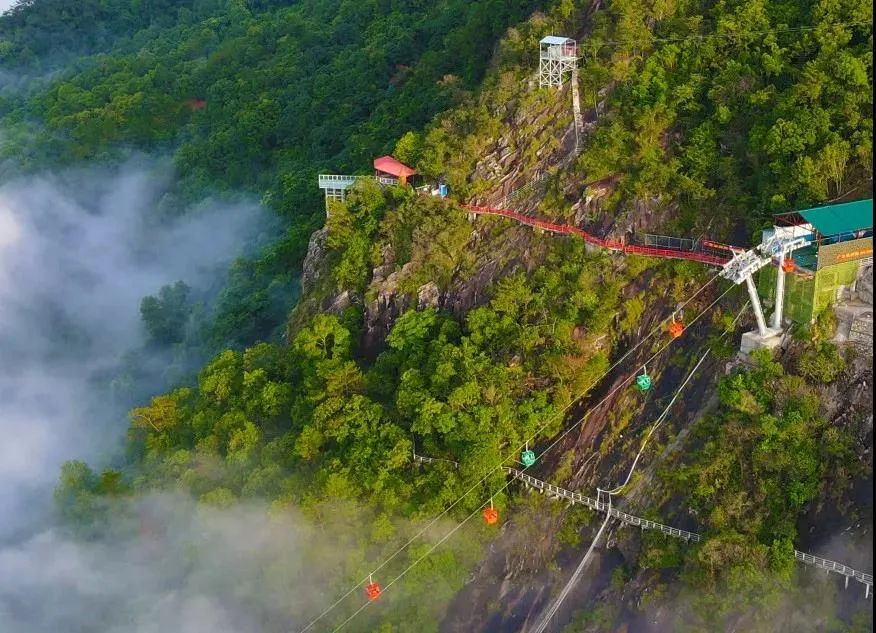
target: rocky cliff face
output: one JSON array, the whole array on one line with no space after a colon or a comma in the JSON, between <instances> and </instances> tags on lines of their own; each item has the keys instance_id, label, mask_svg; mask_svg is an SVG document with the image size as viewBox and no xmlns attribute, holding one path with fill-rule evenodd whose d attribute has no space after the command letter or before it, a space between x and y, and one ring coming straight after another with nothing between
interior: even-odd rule
<instances>
[{"instance_id":1,"label":"rocky cliff face","mask_svg":"<svg viewBox=\"0 0 876 633\"><path fill-rule=\"evenodd\" d=\"M488 301L490 296L489 290L498 280L519 270L530 270L539 264L548 244L536 237L531 229L508 223L499 223L481 219L472 219L470 239L465 249L475 258L470 270L456 270L448 282L442 285L436 280L430 280L418 286L413 294L400 289L401 282L411 274L413 266L410 262L395 270L392 261L391 248L384 248L385 255L382 264L373 270L371 283L365 294L372 299L366 303L362 350L369 356L378 353L395 320L409 308L446 310L461 318L470 310Z\"/></svg>"},{"instance_id":2,"label":"rocky cliff face","mask_svg":"<svg viewBox=\"0 0 876 633\"><path fill-rule=\"evenodd\" d=\"M400 269L389 274L384 278L381 273L386 265L380 267L374 271L368 293L376 298L366 304L362 346L368 355L376 355L397 318L403 314L412 304L411 297L399 291L399 280L408 272L411 267L407 264Z\"/></svg>"},{"instance_id":3,"label":"rocky cliff face","mask_svg":"<svg viewBox=\"0 0 876 633\"><path fill-rule=\"evenodd\" d=\"M448 310L460 317L489 299L489 288L502 278L519 270L530 271L541 263L551 241L569 238L539 235L531 229L503 220L473 217L470 237L465 247L475 260L469 270L456 269L447 282L431 279L411 290L404 282L411 278L415 264L398 265L393 243L381 243L381 262L374 268L364 297L325 291L330 255L326 250L324 230L313 235L301 284L313 297L312 309L336 312L360 303L364 308L363 351L371 357L380 351L396 319L411 307ZM443 633L484 631L516 633L542 611L581 558L581 545L569 545L560 534L572 511L548 499L526 501L506 525L440 625ZM538 465L533 474L569 488L590 491L610 480L615 482L634 457L642 433L682 378L682 370L668 362L648 368L663 377L655 386L653 403L644 407L616 396L591 412L586 425L562 442L557 453L569 459L567 473L557 480L558 460ZM632 630L657 632L670 621L671 609L652 596L660 586L657 572L639 571L618 594L609 579L616 570L634 566L642 547L639 534L627 528L614 527L609 533L606 546L600 549L587 578L574 591L557 621L568 622L571 609L608 605L619 621L628 623ZM520 129L552 117L560 128L564 125L560 108L546 107L531 115L521 115L507 135L495 140L473 175L499 184L477 202L499 206L512 190L528 183L523 174L546 172L569 148L571 125L558 143L534 140L531 147L536 160L534 169L524 156L524 139ZM808 535L800 544L841 560L869 534L859 526L873 524L859 491L868 489L866 482L853 482L844 501L819 500L798 529ZM571 221L588 229L599 225L615 232L652 230L671 217L672 209L655 200L637 202L624 222L605 215L600 203L615 190L617 175L589 183L563 182L561 188L573 203ZM872 435L872 376L858 363L847 377L823 396L837 425L854 425L861 439L858 459L872 461L869 446ZM703 377L689 390L678 413L669 421L670 434L681 440L691 424L711 406L721 363L712 363L703 372ZM629 493L630 511L658 507L674 525L696 530L696 520L675 502L664 499L658 486L640 486ZM513 198L516 210L537 212L545 192L535 185ZM712 330L703 324L686 337L680 355L687 358L703 347ZM581 415L591 403L612 392L623 376L610 374L573 416ZM640 318L646 330L666 315L666 302L649 306ZM597 526L576 514L581 521L576 531L579 543L588 544ZM846 528L849 545L834 551L824 547L836 533ZM859 284L858 296L872 298L872 282ZM662 455L643 470L643 481L649 481ZM642 620L642 605L656 599L656 607ZM618 419L620 410L630 414L627 422ZM629 422L629 427L617 433L613 427ZM630 287L630 298L643 289ZM816 526L830 526L822 534ZM555 124L541 123L545 130Z\"/></svg>"},{"instance_id":4,"label":"rocky cliff face","mask_svg":"<svg viewBox=\"0 0 876 633\"><path fill-rule=\"evenodd\" d=\"M441 633L485 632L496 633L518 633L535 624L577 566L601 523L599 516L530 491L513 509L514 518L510 519L442 622ZM569 424L587 415L586 422L562 441L548 460L527 471L533 476L594 497L596 488L610 482L622 481L638 449L645 430L658 415L687 371L664 357L648 369L657 378L648 404L628 400L628 391L616 391L627 377L624 372L613 372L568 416ZM621 596L611 587L612 572L637 560L640 544L638 531L621 525L611 525L584 574L554 618L554 630L561 632L575 610L609 604L613 613L620 613L628 602L640 601L654 585L654 578L646 575L627 584ZM685 393L667 424L666 435L683 438L686 430L713 402L714 384L720 374L721 361L710 359ZM639 483L627 493L621 509L635 513L660 504L661 490L652 484L659 457L643 461ZM711 330L707 325L690 330L677 354L686 355L702 352ZM667 305L658 303L647 308L641 319L645 331L661 321ZM674 525L695 530L689 516L674 517ZM629 413L629 426L618 432L619 412ZM603 628L587 629L593 633L617 630L613 623L603 622ZM568 525L573 522L576 543L569 543ZM633 366L642 359L634 356L629 362ZM642 288L629 288L632 297ZM684 508L671 508L684 516ZM640 283L648 287L647 277Z\"/></svg>"},{"instance_id":5,"label":"rocky cliff face","mask_svg":"<svg viewBox=\"0 0 876 633\"><path fill-rule=\"evenodd\" d=\"M570 92L568 83L564 88L532 104L508 103L509 114L503 125L503 133L485 147L485 151L471 176L471 181L492 183L490 191L476 199L474 203L490 206L507 206L512 200L524 210L533 205L537 206L538 190L533 186L545 180L552 168L571 156L575 146L575 134ZM508 198L520 189L524 195ZM535 79L530 78L529 82L534 85Z\"/></svg>"},{"instance_id":6,"label":"rocky cliff face","mask_svg":"<svg viewBox=\"0 0 876 633\"><path fill-rule=\"evenodd\" d=\"M301 285L302 295L307 295L312 293L317 287L318 283L326 272L325 267L325 259L328 249L326 244L328 233L327 227L323 227L312 234L310 238L306 255L302 266Z\"/></svg>"},{"instance_id":7,"label":"rocky cliff face","mask_svg":"<svg viewBox=\"0 0 876 633\"><path fill-rule=\"evenodd\" d=\"M562 588L593 539L600 522L596 516L531 491L515 504L512 518L508 520L442 622L442 633L474 632L517 633L532 626ZM873 373L870 361L854 354L845 374L819 393L825 417L843 433L856 438L854 459L864 465L839 485L825 486L821 495L807 506L798 523L796 547L869 570L872 559L872 507ZM630 632L661 633L672 630L677 607L687 599L677 593L677 575L639 564L645 538L665 538L614 523L593 556L583 577L574 587L548 630L564 632L574 613L594 615L571 629L578 633ZM715 385L723 364L716 359L708 362L699 378L693 382L670 420L666 436L674 439L643 461L640 477L620 502L623 510L636 514L655 508L662 520L683 529L698 530L697 520L679 500L668 497L654 473L680 451L691 450L685 443L689 428L716 406ZM602 483L618 480L635 454L644 427L657 412L647 407L636 413L628 434L632 442L622 442L607 452L601 450L612 425L612 411L630 404L616 401L591 412L586 427L565 442L562 453L571 458L563 480L555 464L538 464L530 474L569 489L592 493ZM654 399L664 402L682 374L670 365L657 370L664 375ZM840 578L819 576L808 590L824 596L843 591ZM815 623L803 621L782 630L828 630L828 615ZM854 601L856 610L864 600L861 586L854 583L838 600ZM701 329L685 347L689 352L707 342L708 328ZM775 606L781 617L795 617L799 611L789 597L788 604ZM561 526L576 521L577 544L569 544ZM611 378L589 401L596 401L617 382ZM794 365L794 349L785 352L784 363ZM736 630L747 630L743 614Z\"/></svg>"},{"instance_id":8,"label":"rocky cliff face","mask_svg":"<svg viewBox=\"0 0 876 633\"><path fill-rule=\"evenodd\" d=\"M286 339L291 340L299 328L308 321L314 314L323 313L339 315L352 305L362 304L360 299L348 290L339 291L334 286L331 276L331 269L336 261L327 244L328 230L324 226L311 235L306 256L302 266L300 298L288 321L286 331Z\"/></svg>"}]
</instances>

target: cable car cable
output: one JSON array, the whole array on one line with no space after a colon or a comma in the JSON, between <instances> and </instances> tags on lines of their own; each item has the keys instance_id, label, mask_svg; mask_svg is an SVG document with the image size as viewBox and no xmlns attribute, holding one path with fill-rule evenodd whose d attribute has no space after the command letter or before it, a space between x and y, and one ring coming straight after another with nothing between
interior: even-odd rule
<instances>
[{"instance_id":1,"label":"cable car cable","mask_svg":"<svg viewBox=\"0 0 876 633\"><path fill-rule=\"evenodd\" d=\"M657 419L643 442L624 483L612 490L604 490L597 487L597 500L601 497L602 492L607 494L609 510L606 514L606 518L593 540L586 554L573 573L559 595L542 618L538 626L530 633L544 633L552 618L559 609L561 605L571 591L586 566L590 556L604 529L612 516L610 511L612 495L617 494L627 485L634 471L638 461L649 439L665 420L668 413L678 396L688 383L711 351L709 347L679 387L675 391L674 396ZM719 338L723 338L734 326L748 306L747 302L733 321L724 331Z\"/></svg>"},{"instance_id":2,"label":"cable car cable","mask_svg":"<svg viewBox=\"0 0 876 633\"><path fill-rule=\"evenodd\" d=\"M583 571L586 567L598 541L609 522L613 518L611 513L608 512L603 523L594 537L584 557L577 567L559 595L553 604L545 614L536 628L531 633L543 633L547 628L550 623L551 618L555 615L562 603L571 591Z\"/></svg>"},{"instance_id":3,"label":"cable car cable","mask_svg":"<svg viewBox=\"0 0 876 633\"><path fill-rule=\"evenodd\" d=\"M615 393L632 380L634 379L634 375L625 379L616 387L599 403L593 407L577 422L572 425L567 429L545 449L537 456L540 458L587 418L592 411L599 406L609 397ZM691 320L690 325L694 323L713 307L725 296L737 286L731 286L726 290L704 310ZM666 343L645 362L650 362L666 349L676 339L672 338Z\"/></svg>"},{"instance_id":4,"label":"cable car cable","mask_svg":"<svg viewBox=\"0 0 876 633\"><path fill-rule=\"evenodd\" d=\"M711 351L709 347L681 385L675 392L673 397L655 422L643 441L642 445L632 465L624 483L611 490L603 490L610 495L617 495L629 482L639 459L643 453L644 449L654 432L664 423L670 409L680 393L685 387ZM747 308L750 302L746 302L729 327L725 329L720 338L722 338L731 330Z\"/></svg>"},{"instance_id":5,"label":"cable car cable","mask_svg":"<svg viewBox=\"0 0 876 633\"><path fill-rule=\"evenodd\" d=\"M413 562L386 585L383 589L384 592L397 582L402 579L405 575L426 558L470 520L484 509L491 502L487 501L483 503L433 545L422 555L418 559ZM332 629L332 633L336 633L340 630L367 607L372 603L368 601L363 604L339 625L336 628ZM516 479L511 478L500 488L493 493L493 495L500 493L507 489Z\"/></svg>"},{"instance_id":6,"label":"cable car cable","mask_svg":"<svg viewBox=\"0 0 876 633\"><path fill-rule=\"evenodd\" d=\"M511 459L511 455L483 475L481 479L477 482L440 513L403 545L398 548L395 552L322 612L302 629L297 633L305 633L368 580L368 577L374 574L389 563L485 481L497 470L501 468ZM518 448L512 455L520 452L530 440L534 440L538 435L550 422L563 415L600 381L636 350L663 328L663 324L674 316L697 297L719 277L718 272L698 289L668 317L657 323L648 334L626 352L590 384L587 389L575 397L559 412L538 428L531 438ZM582 418L563 433L558 439L536 457L540 457L586 418ZM719 300L736 286L732 286L706 309L706 312ZM668 346L668 342L657 353L661 352ZM691 322L695 322L702 313ZM648 362L656 356L655 353Z\"/></svg>"},{"instance_id":7,"label":"cable car cable","mask_svg":"<svg viewBox=\"0 0 876 633\"><path fill-rule=\"evenodd\" d=\"M682 391L707 357L711 350L707 349L706 351L681 385L675 392L671 400L658 417L645 437L639 450L623 483L611 490L604 490L607 494L612 495L618 494L629 482L637 464L648 442L653 434L662 424L665 420L669 411Z\"/></svg>"},{"instance_id":8,"label":"cable car cable","mask_svg":"<svg viewBox=\"0 0 876 633\"><path fill-rule=\"evenodd\" d=\"M437 542L418 559L412 563L384 587L383 592L399 580L414 567L427 557L472 518L490 503L489 499L483 503ZM691 325L697 321L737 286L731 286L690 321ZM334 633L338 631L369 605L371 600L362 605L333 631ZM575 423L559 438L539 455L543 455L570 431L586 419L587 413L582 419ZM630 379L629 377L616 387L593 408L598 407L627 383ZM516 479L511 478L498 491L492 492L492 496L506 490ZM675 339L672 339L662 346L649 360L650 361L667 348Z\"/></svg>"}]
</instances>

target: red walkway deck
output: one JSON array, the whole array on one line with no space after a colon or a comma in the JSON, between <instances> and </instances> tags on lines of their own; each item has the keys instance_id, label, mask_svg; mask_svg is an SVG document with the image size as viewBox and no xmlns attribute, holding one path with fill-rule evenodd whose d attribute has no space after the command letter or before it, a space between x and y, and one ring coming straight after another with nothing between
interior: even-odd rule
<instances>
[{"instance_id":1,"label":"red walkway deck","mask_svg":"<svg viewBox=\"0 0 876 633\"><path fill-rule=\"evenodd\" d=\"M461 205L466 210L474 214L499 216L509 218L526 225L535 227L554 233L576 235L583 239L588 243L611 250L644 256L690 260L717 266L722 266L729 261L734 247L705 240L700 243L702 247L726 251L728 255L721 255L700 250L690 250L654 247L635 244L627 244L621 241L603 239L574 226L553 223L509 210L472 205Z\"/></svg>"}]
</instances>

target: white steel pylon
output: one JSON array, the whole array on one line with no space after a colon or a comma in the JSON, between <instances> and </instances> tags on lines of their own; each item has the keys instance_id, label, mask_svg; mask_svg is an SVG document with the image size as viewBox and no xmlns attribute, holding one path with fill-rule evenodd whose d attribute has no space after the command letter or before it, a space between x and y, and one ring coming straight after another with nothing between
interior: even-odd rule
<instances>
[{"instance_id":1,"label":"white steel pylon","mask_svg":"<svg viewBox=\"0 0 876 633\"><path fill-rule=\"evenodd\" d=\"M782 237L774 235L754 249L742 252L735 252L733 257L723 268L720 275L736 284L746 283L757 324L759 335L764 338L769 336L770 332L767 327L762 308L753 279L753 274L771 263L774 257L779 257L781 275L781 264L785 256L789 255L792 251L806 244L806 240L801 237ZM784 281L782 277L781 284L777 284L777 294L776 301L778 317L781 318L781 307L784 297ZM781 330L781 324L774 323L775 330Z\"/></svg>"}]
</instances>

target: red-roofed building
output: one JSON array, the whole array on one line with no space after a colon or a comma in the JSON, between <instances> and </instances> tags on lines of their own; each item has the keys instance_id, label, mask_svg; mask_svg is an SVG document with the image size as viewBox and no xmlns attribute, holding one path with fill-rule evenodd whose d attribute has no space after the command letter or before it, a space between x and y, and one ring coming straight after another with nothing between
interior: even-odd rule
<instances>
[{"instance_id":1,"label":"red-roofed building","mask_svg":"<svg viewBox=\"0 0 876 633\"><path fill-rule=\"evenodd\" d=\"M400 162L392 156L387 155L374 159L373 164L375 171L375 177L381 184L404 185L408 184L408 179L418 173L414 169Z\"/></svg>"}]
</instances>

